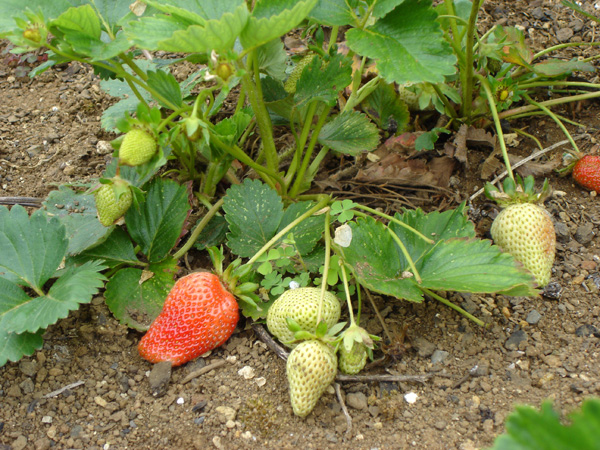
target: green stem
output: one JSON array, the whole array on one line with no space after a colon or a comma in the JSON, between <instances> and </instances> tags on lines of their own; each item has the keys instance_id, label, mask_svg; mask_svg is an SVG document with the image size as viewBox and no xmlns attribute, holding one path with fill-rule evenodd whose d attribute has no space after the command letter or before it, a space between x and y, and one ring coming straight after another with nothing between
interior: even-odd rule
<instances>
[{"instance_id":1,"label":"green stem","mask_svg":"<svg viewBox=\"0 0 600 450\"><path fill-rule=\"evenodd\" d=\"M462 80L462 89L463 93L461 115L463 117L468 121L471 115L472 103L473 87L474 69L473 65L474 59L474 51L475 33L477 32L476 25L478 13L483 0L473 0L471 10L468 22L465 49L465 63Z\"/></svg>"},{"instance_id":2,"label":"green stem","mask_svg":"<svg viewBox=\"0 0 600 450\"><path fill-rule=\"evenodd\" d=\"M302 130L296 141L296 149L285 178L287 184L289 184L297 170L298 165L302 157L303 151L306 145L311 128L313 119L318 105L318 101L314 101L309 104Z\"/></svg>"},{"instance_id":3,"label":"green stem","mask_svg":"<svg viewBox=\"0 0 600 450\"><path fill-rule=\"evenodd\" d=\"M322 161L329 151L329 147L325 146L322 146L317 155L313 159L308 168L306 172L309 178L314 178L315 175Z\"/></svg>"},{"instance_id":4,"label":"green stem","mask_svg":"<svg viewBox=\"0 0 600 450\"><path fill-rule=\"evenodd\" d=\"M328 47L328 51L337 43L337 39L339 31L339 26L333 26L331 29L330 39L329 40Z\"/></svg>"},{"instance_id":5,"label":"green stem","mask_svg":"<svg viewBox=\"0 0 600 450\"><path fill-rule=\"evenodd\" d=\"M570 42L568 43L558 44L543 50L534 55L532 61L537 59L542 56L551 52L565 48L577 46L581 46L586 45L595 46L600 45L600 42Z\"/></svg>"},{"instance_id":6,"label":"green stem","mask_svg":"<svg viewBox=\"0 0 600 450\"><path fill-rule=\"evenodd\" d=\"M386 229L390 234L392 238L400 248L400 249L407 261L418 284L420 284L422 280L418 271L417 270L413 260L412 259L405 246L399 237L387 226Z\"/></svg>"},{"instance_id":7,"label":"green stem","mask_svg":"<svg viewBox=\"0 0 600 450\"><path fill-rule=\"evenodd\" d=\"M278 241L288 233L292 229L297 225L324 207L329 203L330 198L324 194L319 200L317 204L286 226L265 244L263 246L246 264L249 265L253 264L255 262Z\"/></svg>"},{"instance_id":8,"label":"green stem","mask_svg":"<svg viewBox=\"0 0 600 450\"><path fill-rule=\"evenodd\" d=\"M426 242L434 245L435 241L425 236L417 230L405 223L394 217L381 212L361 204L355 204L354 206L359 209L361 209L388 220L406 229L414 234Z\"/></svg>"},{"instance_id":9,"label":"green stem","mask_svg":"<svg viewBox=\"0 0 600 450\"><path fill-rule=\"evenodd\" d=\"M296 177L289 194L293 198L298 195L303 182L306 171L311 159L312 154L317 143L319 134L328 117L331 107L327 106L321 113L313 132L301 166L297 172Z\"/></svg>"},{"instance_id":10,"label":"green stem","mask_svg":"<svg viewBox=\"0 0 600 450\"><path fill-rule=\"evenodd\" d=\"M573 139L571 135L564 125L560 120L551 110L530 98L528 94L524 94L524 98L531 104L538 107L540 109L552 119L561 129L571 144L573 148L577 153L581 153L577 145Z\"/></svg>"},{"instance_id":11,"label":"green stem","mask_svg":"<svg viewBox=\"0 0 600 450\"><path fill-rule=\"evenodd\" d=\"M212 218L219 210L224 203L224 199L222 198L212 206L200 222L193 231L184 246L181 247L173 256L174 260L178 260L186 254L191 248L198 238L200 234Z\"/></svg>"},{"instance_id":12,"label":"green stem","mask_svg":"<svg viewBox=\"0 0 600 450\"><path fill-rule=\"evenodd\" d=\"M591 88L600 89L600 84L584 82L555 81L536 81L534 80L530 82L519 83L519 89L526 89L534 87L560 86L565 86L584 87Z\"/></svg>"},{"instance_id":13,"label":"green stem","mask_svg":"<svg viewBox=\"0 0 600 450\"><path fill-rule=\"evenodd\" d=\"M446 114L451 118L455 119L457 118L457 114L452 104L447 97L443 94L441 90L436 84L432 83L428 83L435 91L438 97L444 103Z\"/></svg>"},{"instance_id":14,"label":"green stem","mask_svg":"<svg viewBox=\"0 0 600 450\"><path fill-rule=\"evenodd\" d=\"M433 298L448 306L474 322L478 325L484 327L486 326L484 322L477 318L460 307L451 302L428 289L421 287L419 288L428 295Z\"/></svg>"},{"instance_id":15,"label":"green stem","mask_svg":"<svg viewBox=\"0 0 600 450\"><path fill-rule=\"evenodd\" d=\"M568 97L563 97L556 99L549 100L542 102L540 102L537 104L548 107L567 103L574 102L596 98L600 97L600 92L594 92L592 93L576 95ZM531 105L524 106L501 112L497 115L501 119L505 119L516 115L521 114L539 109L536 105L531 104Z\"/></svg>"},{"instance_id":16,"label":"green stem","mask_svg":"<svg viewBox=\"0 0 600 450\"><path fill-rule=\"evenodd\" d=\"M381 80L382 79L378 76L368 82L360 88L353 88L352 92L346 103L342 112L346 112L351 111L358 105L375 90L378 86ZM354 72L359 74L358 80L360 81L361 77L360 75L362 72L362 65L361 67L361 71Z\"/></svg>"},{"instance_id":17,"label":"green stem","mask_svg":"<svg viewBox=\"0 0 600 450\"><path fill-rule=\"evenodd\" d=\"M255 77L254 82L247 71L242 78L242 85L254 113L261 137L263 153L265 156L267 167L271 172L277 172L279 167L279 161L273 135L273 127L267 110L262 98L262 90L260 82L260 77L256 51L254 50L248 55L249 65L254 72ZM285 189L282 184L281 189Z\"/></svg>"},{"instance_id":18,"label":"green stem","mask_svg":"<svg viewBox=\"0 0 600 450\"><path fill-rule=\"evenodd\" d=\"M477 78L479 79L487 98L494 122L498 140L507 172L509 177L514 180L514 176L508 156L508 154L500 121L494 97L488 82L486 78L476 73Z\"/></svg>"},{"instance_id":19,"label":"green stem","mask_svg":"<svg viewBox=\"0 0 600 450\"><path fill-rule=\"evenodd\" d=\"M237 159L242 163L245 164L255 170L268 185L274 189L276 189L275 183L278 183L282 187L284 182L279 174L254 162L245 152L235 145L227 146L216 134L211 133L210 138L211 142Z\"/></svg>"},{"instance_id":20,"label":"green stem","mask_svg":"<svg viewBox=\"0 0 600 450\"><path fill-rule=\"evenodd\" d=\"M348 285L348 281L344 262L341 258L339 261L340 268L342 275L342 279L344 287L347 302L349 318L350 318L350 326L356 325L355 318L353 313L353 309Z\"/></svg>"},{"instance_id":21,"label":"green stem","mask_svg":"<svg viewBox=\"0 0 600 450\"><path fill-rule=\"evenodd\" d=\"M316 323L319 324L322 318L322 312L325 294L327 290L328 282L328 276L330 264L331 254L331 246L330 223L330 211L328 210L325 217L324 224L325 253L323 269L323 273L321 285L321 292L319 305L318 310Z\"/></svg>"}]
</instances>

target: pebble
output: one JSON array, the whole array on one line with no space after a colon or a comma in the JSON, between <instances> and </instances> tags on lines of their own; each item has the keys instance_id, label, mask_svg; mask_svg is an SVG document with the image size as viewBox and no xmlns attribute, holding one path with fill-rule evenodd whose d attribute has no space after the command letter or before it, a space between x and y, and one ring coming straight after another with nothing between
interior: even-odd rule
<instances>
[{"instance_id":1,"label":"pebble","mask_svg":"<svg viewBox=\"0 0 600 450\"><path fill-rule=\"evenodd\" d=\"M431 356L431 360L432 364L434 364L441 363L445 361L449 355L449 352L448 352L441 350L435 350Z\"/></svg>"},{"instance_id":2,"label":"pebble","mask_svg":"<svg viewBox=\"0 0 600 450\"><path fill-rule=\"evenodd\" d=\"M507 340L504 345L507 350L516 350L522 342L526 342L528 338L527 334L522 330L518 330L513 332Z\"/></svg>"},{"instance_id":3,"label":"pebble","mask_svg":"<svg viewBox=\"0 0 600 450\"><path fill-rule=\"evenodd\" d=\"M588 223L578 226L576 231L574 235L575 240L582 245L586 245L590 243L594 236L593 228L593 224L588 222Z\"/></svg>"},{"instance_id":4,"label":"pebble","mask_svg":"<svg viewBox=\"0 0 600 450\"><path fill-rule=\"evenodd\" d=\"M561 42L568 42L573 35L574 33L572 29L570 28L562 28L557 31L556 35L557 39Z\"/></svg>"},{"instance_id":5,"label":"pebble","mask_svg":"<svg viewBox=\"0 0 600 450\"><path fill-rule=\"evenodd\" d=\"M168 361L163 361L165 362L160 362L154 365L150 373L149 378L149 383L152 394L155 397L161 397L165 395L171 376L172 363Z\"/></svg>"},{"instance_id":6,"label":"pebble","mask_svg":"<svg viewBox=\"0 0 600 450\"><path fill-rule=\"evenodd\" d=\"M533 310L528 313L528 314L525 321L531 325L535 325L541 320L542 316L537 310Z\"/></svg>"},{"instance_id":7,"label":"pebble","mask_svg":"<svg viewBox=\"0 0 600 450\"><path fill-rule=\"evenodd\" d=\"M444 420L439 420L434 423L434 427L439 430L441 431L445 429L447 426L447 422L443 421Z\"/></svg>"},{"instance_id":8,"label":"pebble","mask_svg":"<svg viewBox=\"0 0 600 450\"><path fill-rule=\"evenodd\" d=\"M26 360L19 362L19 368L22 373L26 376L31 377L35 376L37 372L37 363L34 361L24 361Z\"/></svg>"},{"instance_id":9,"label":"pebble","mask_svg":"<svg viewBox=\"0 0 600 450\"><path fill-rule=\"evenodd\" d=\"M216 411L219 416L220 422L225 423L230 420L235 420L236 416L236 411L234 408L227 406L217 406Z\"/></svg>"},{"instance_id":10,"label":"pebble","mask_svg":"<svg viewBox=\"0 0 600 450\"><path fill-rule=\"evenodd\" d=\"M586 324L579 327L575 330L575 335L579 337L587 337L591 335L593 335L597 336L598 332L597 328L595 326L588 324Z\"/></svg>"},{"instance_id":11,"label":"pebble","mask_svg":"<svg viewBox=\"0 0 600 450\"><path fill-rule=\"evenodd\" d=\"M419 338L414 339L412 343L413 346L421 357L428 357L432 355L436 348L435 344L432 343L426 339L421 337L417 337Z\"/></svg>"},{"instance_id":12,"label":"pebble","mask_svg":"<svg viewBox=\"0 0 600 450\"><path fill-rule=\"evenodd\" d=\"M23 450L27 445L27 439L24 435L20 435L13 441L12 446L11 445L12 450Z\"/></svg>"},{"instance_id":13,"label":"pebble","mask_svg":"<svg viewBox=\"0 0 600 450\"><path fill-rule=\"evenodd\" d=\"M355 393L351 393L347 394L346 398L346 402L348 406L354 409L360 410L364 410L368 408L367 398L365 394L361 392L357 392Z\"/></svg>"},{"instance_id":14,"label":"pebble","mask_svg":"<svg viewBox=\"0 0 600 450\"><path fill-rule=\"evenodd\" d=\"M94 402L98 405L104 408L105 407L107 406L108 402L100 396L96 396L95 398L94 396Z\"/></svg>"},{"instance_id":15,"label":"pebble","mask_svg":"<svg viewBox=\"0 0 600 450\"><path fill-rule=\"evenodd\" d=\"M255 371L252 367L248 366L244 366L244 367L238 370L238 375L243 376L245 380L251 379L255 377Z\"/></svg>"}]
</instances>

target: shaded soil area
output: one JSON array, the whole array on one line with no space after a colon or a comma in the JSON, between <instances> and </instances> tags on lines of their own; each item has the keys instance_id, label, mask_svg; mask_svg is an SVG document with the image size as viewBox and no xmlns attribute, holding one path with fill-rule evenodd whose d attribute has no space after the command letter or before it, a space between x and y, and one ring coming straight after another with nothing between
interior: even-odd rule
<instances>
[{"instance_id":1,"label":"shaded soil area","mask_svg":"<svg viewBox=\"0 0 600 450\"><path fill-rule=\"evenodd\" d=\"M46 331L44 348L28 358L0 367L0 450L47 449L253 449L479 449L492 445L494 437L503 432L506 418L516 404L527 403L536 406L548 398L566 414L577 407L585 397L600 395L600 303L598 299L600 252L600 208L597 197L574 185L571 179L549 175L555 192L545 204L554 220L557 234L557 255L550 288L538 298L453 294L448 298L491 325L485 330L432 299L418 305L376 296L375 302L397 339L395 361L367 369L359 381L338 380L352 421L351 432L333 387L324 395L312 414L303 421L293 415L288 399L285 365L257 336L250 324L241 323L228 344L173 371L170 382L159 395L153 395L149 379L151 364L139 358L136 346L142 334L125 328L112 317L100 295ZM101 112L114 101L100 91L98 80L88 69L77 64L55 68L32 80L23 76L7 61L0 68L0 97L4 103L0 118L0 197L44 197L59 184L91 180L99 176L112 154L107 142L115 137L100 129ZM536 51L562 41L592 41L595 37L593 24L578 19L556 1L492 1L487 3L482 27L499 23L522 26ZM457 167L448 205L467 199L484 183L478 175L488 153L475 149L469 155L469 168ZM583 150L597 154L598 104L590 103L577 110L566 107L562 112L590 128L579 142ZM565 139L549 118L540 118L518 124L548 146ZM474 199L470 213L480 235L486 236L497 209L481 196ZM382 334L382 328L368 304L362 313L362 324L373 334ZM517 151L524 156L535 150L533 142L523 140ZM379 375L402 375L415 378L395 383L380 379ZM578 55L589 56L594 49L565 50L565 56ZM545 155L540 164L561 156L563 146ZM416 402L407 402L409 392L416 394ZM400 342L405 326L408 338ZM577 137L583 132L570 128ZM429 209L440 206L430 201Z\"/></svg>"}]
</instances>

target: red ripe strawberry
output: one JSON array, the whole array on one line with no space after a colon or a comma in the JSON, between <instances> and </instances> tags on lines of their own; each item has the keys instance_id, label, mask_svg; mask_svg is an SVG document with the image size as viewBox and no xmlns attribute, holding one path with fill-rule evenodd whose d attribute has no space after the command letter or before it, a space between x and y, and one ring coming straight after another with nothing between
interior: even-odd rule
<instances>
[{"instance_id":1,"label":"red ripe strawberry","mask_svg":"<svg viewBox=\"0 0 600 450\"><path fill-rule=\"evenodd\" d=\"M138 349L141 356L152 363L170 361L174 367L185 363L225 343L236 327L239 317L238 305L233 295L224 288L217 275L206 272L195 272L178 280L170 292L164 304L163 309L139 344Z\"/></svg>"},{"instance_id":2,"label":"red ripe strawberry","mask_svg":"<svg viewBox=\"0 0 600 450\"><path fill-rule=\"evenodd\" d=\"M577 183L585 188L595 191L600 194L600 156L585 155L576 163L573 169L572 176Z\"/></svg>"}]
</instances>

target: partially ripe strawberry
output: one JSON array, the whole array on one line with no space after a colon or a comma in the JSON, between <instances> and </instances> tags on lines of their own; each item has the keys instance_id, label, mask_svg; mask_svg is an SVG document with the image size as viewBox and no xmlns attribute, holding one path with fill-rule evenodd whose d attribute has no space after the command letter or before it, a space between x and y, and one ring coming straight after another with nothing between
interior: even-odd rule
<instances>
[{"instance_id":1,"label":"partially ripe strawberry","mask_svg":"<svg viewBox=\"0 0 600 450\"><path fill-rule=\"evenodd\" d=\"M138 166L146 163L155 155L157 148L156 142L153 136L141 129L136 128L129 131L125 136L121 144L119 151L119 160L121 165Z\"/></svg>"},{"instance_id":2,"label":"partially ripe strawberry","mask_svg":"<svg viewBox=\"0 0 600 450\"><path fill-rule=\"evenodd\" d=\"M233 295L225 289L217 275L206 272L194 272L178 280L169 293L162 310L138 345L139 354L145 359L153 363L169 361L175 366L185 363L225 343L235 330L239 317L238 305Z\"/></svg>"},{"instance_id":3,"label":"partially ripe strawberry","mask_svg":"<svg viewBox=\"0 0 600 450\"><path fill-rule=\"evenodd\" d=\"M286 365L286 372L289 386L291 403L294 413L300 417L306 417L314 408L320 397L334 380L337 372L337 358L331 346L322 341L314 339L301 342L290 352Z\"/></svg>"},{"instance_id":4,"label":"partially ripe strawberry","mask_svg":"<svg viewBox=\"0 0 600 450\"><path fill-rule=\"evenodd\" d=\"M543 288L549 282L551 275L551 269L554 261L556 237L552 220L546 210L539 206L531 203L519 203L509 205L503 209L493 222L490 232L495 243L523 264L534 276L538 285Z\"/></svg>"},{"instance_id":5,"label":"partially ripe strawberry","mask_svg":"<svg viewBox=\"0 0 600 450\"><path fill-rule=\"evenodd\" d=\"M294 340L294 334L288 327L286 318L290 318L297 322L303 330L310 332L315 332L317 325L317 318L321 292L321 288L311 287L302 287L301 288L286 290L270 307L267 314L267 326L271 334L275 336L282 343L287 344ZM340 302L333 293L326 291L324 298L322 309L322 318L326 323L328 329L334 326L339 321L341 310Z\"/></svg>"},{"instance_id":6,"label":"partially ripe strawberry","mask_svg":"<svg viewBox=\"0 0 600 450\"><path fill-rule=\"evenodd\" d=\"M586 155L579 159L573 168L572 176L575 181L583 187L600 193L600 156Z\"/></svg>"},{"instance_id":7,"label":"partially ripe strawberry","mask_svg":"<svg viewBox=\"0 0 600 450\"><path fill-rule=\"evenodd\" d=\"M127 212L132 203L133 197L131 189L128 185L122 185L118 183L103 184L94 194L98 218L101 224L106 227L111 226Z\"/></svg>"}]
</instances>

